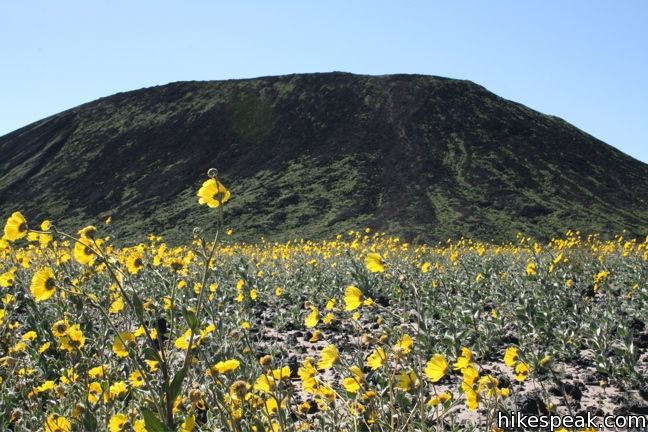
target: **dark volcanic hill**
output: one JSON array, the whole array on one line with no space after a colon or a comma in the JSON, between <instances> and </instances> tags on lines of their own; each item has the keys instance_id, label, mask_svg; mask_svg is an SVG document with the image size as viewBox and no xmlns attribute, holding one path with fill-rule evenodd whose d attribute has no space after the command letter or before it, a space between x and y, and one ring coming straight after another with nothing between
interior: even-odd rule
<instances>
[{"instance_id":1,"label":"dark volcanic hill","mask_svg":"<svg viewBox=\"0 0 648 432\"><path fill-rule=\"evenodd\" d=\"M172 238L190 238L193 226L209 226L215 213L197 204L196 192L211 166L219 169L221 181L230 187L234 197L225 209L228 223L242 239L332 236L347 229L367 227L431 241L464 235L487 240L511 240L519 230L542 238L572 228L586 231L648 233L648 167L563 121L502 98L469 81L414 75L362 76L344 73L323 73L212 82L182 82L113 95L46 118L0 138L0 215L4 220L12 211L21 209L34 225L45 217L70 230L111 215L119 238L140 239L148 232L165 233Z\"/></svg>"}]
</instances>

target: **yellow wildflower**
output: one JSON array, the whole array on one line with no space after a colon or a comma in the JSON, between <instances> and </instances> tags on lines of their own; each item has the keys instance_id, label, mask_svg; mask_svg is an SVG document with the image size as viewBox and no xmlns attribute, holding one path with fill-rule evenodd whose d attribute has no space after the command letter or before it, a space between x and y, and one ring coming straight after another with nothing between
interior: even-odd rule
<instances>
[{"instance_id":1,"label":"yellow wildflower","mask_svg":"<svg viewBox=\"0 0 648 432\"><path fill-rule=\"evenodd\" d=\"M479 396L477 392L473 389L470 387L467 387L463 388L465 396L466 396L466 404L468 408L468 409L473 410L477 409L479 405Z\"/></svg>"},{"instance_id":2,"label":"yellow wildflower","mask_svg":"<svg viewBox=\"0 0 648 432\"><path fill-rule=\"evenodd\" d=\"M49 299L56 291L56 279L53 271L49 268L45 268L36 272L33 277L30 287L30 290L34 298L38 302Z\"/></svg>"},{"instance_id":3,"label":"yellow wildflower","mask_svg":"<svg viewBox=\"0 0 648 432\"><path fill-rule=\"evenodd\" d=\"M472 364L460 370L463 377L462 386L472 386L475 382L479 376L479 372Z\"/></svg>"},{"instance_id":4,"label":"yellow wildflower","mask_svg":"<svg viewBox=\"0 0 648 432\"><path fill-rule=\"evenodd\" d=\"M427 402L428 406L432 406L433 407L444 403L452 398L452 394L448 392L444 392L442 393L436 394Z\"/></svg>"},{"instance_id":5,"label":"yellow wildflower","mask_svg":"<svg viewBox=\"0 0 648 432\"><path fill-rule=\"evenodd\" d=\"M65 417L54 414L48 416L45 422L44 427L44 432L70 432L72 428L71 423Z\"/></svg>"},{"instance_id":6,"label":"yellow wildflower","mask_svg":"<svg viewBox=\"0 0 648 432\"><path fill-rule=\"evenodd\" d=\"M106 376L106 372L108 371L109 367L107 364L103 364L92 368L88 370L88 377L91 378L105 378Z\"/></svg>"},{"instance_id":7,"label":"yellow wildflower","mask_svg":"<svg viewBox=\"0 0 648 432\"><path fill-rule=\"evenodd\" d=\"M228 359L230 360L221 361L215 364L210 370L217 373L221 374L225 374L234 371L238 369L241 361L234 359Z\"/></svg>"},{"instance_id":8,"label":"yellow wildflower","mask_svg":"<svg viewBox=\"0 0 648 432\"><path fill-rule=\"evenodd\" d=\"M386 358L386 353L382 347L378 347L368 356L367 361L367 365L373 370L378 369L385 362Z\"/></svg>"},{"instance_id":9,"label":"yellow wildflower","mask_svg":"<svg viewBox=\"0 0 648 432\"><path fill-rule=\"evenodd\" d=\"M117 295L115 299L111 304L109 309L109 313L112 314L116 314L120 312L124 309L125 304L123 299L121 295Z\"/></svg>"},{"instance_id":10,"label":"yellow wildflower","mask_svg":"<svg viewBox=\"0 0 648 432\"><path fill-rule=\"evenodd\" d=\"M435 354L427 363L424 371L427 378L433 382L437 382L441 380L445 375L448 371L449 366L447 361L445 357L441 354Z\"/></svg>"},{"instance_id":11,"label":"yellow wildflower","mask_svg":"<svg viewBox=\"0 0 648 432\"><path fill-rule=\"evenodd\" d=\"M504 357L504 363L509 367L513 367L518 362L519 358L519 352L518 348L514 347L509 347L506 351Z\"/></svg>"},{"instance_id":12,"label":"yellow wildflower","mask_svg":"<svg viewBox=\"0 0 648 432\"><path fill-rule=\"evenodd\" d=\"M318 309L314 306L310 306L311 311L305 318L305 326L308 328L312 328L316 326L319 322L319 313Z\"/></svg>"},{"instance_id":13,"label":"yellow wildflower","mask_svg":"<svg viewBox=\"0 0 648 432\"><path fill-rule=\"evenodd\" d=\"M138 370L136 370L129 375L129 383L130 383L132 387L137 388L141 387L145 385L145 381L143 376L141 372Z\"/></svg>"},{"instance_id":14,"label":"yellow wildflower","mask_svg":"<svg viewBox=\"0 0 648 432\"><path fill-rule=\"evenodd\" d=\"M126 262L127 269L130 274L135 274L139 273L144 266L144 254L139 250L130 254L127 259Z\"/></svg>"},{"instance_id":15,"label":"yellow wildflower","mask_svg":"<svg viewBox=\"0 0 648 432\"><path fill-rule=\"evenodd\" d=\"M328 369L332 367L337 361L339 357L339 353L337 349L334 345L330 344L324 348L321 353L321 357L317 364L318 369Z\"/></svg>"},{"instance_id":16,"label":"yellow wildflower","mask_svg":"<svg viewBox=\"0 0 648 432\"><path fill-rule=\"evenodd\" d=\"M112 348L114 353L119 357L127 357L129 353L128 348L128 344L135 342L135 337L133 333L129 332L123 332L114 338L113 346Z\"/></svg>"},{"instance_id":17,"label":"yellow wildflower","mask_svg":"<svg viewBox=\"0 0 648 432\"><path fill-rule=\"evenodd\" d=\"M464 368L469 366L472 362L472 352L469 348L465 347L462 348L461 356L458 357L456 362L453 365L453 369L456 370L461 370Z\"/></svg>"},{"instance_id":18,"label":"yellow wildflower","mask_svg":"<svg viewBox=\"0 0 648 432\"><path fill-rule=\"evenodd\" d=\"M189 415L181 425L180 430L180 432L192 432L196 425L195 415Z\"/></svg>"},{"instance_id":19,"label":"yellow wildflower","mask_svg":"<svg viewBox=\"0 0 648 432\"><path fill-rule=\"evenodd\" d=\"M124 427L128 422L128 418L124 413L119 413L114 415L110 417L108 428L110 432L118 432L122 431Z\"/></svg>"},{"instance_id":20,"label":"yellow wildflower","mask_svg":"<svg viewBox=\"0 0 648 432\"><path fill-rule=\"evenodd\" d=\"M24 341L32 341L36 339L37 338L37 334L35 331L31 330L22 335L21 339Z\"/></svg>"},{"instance_id":21,"label":"yellow wildflower","mask_svg":"<svg viewBox=\"0 0 648 432\"><path fill-rule=\"evenodd\" d=\"M355 393L359 391L364 380L364 374L360 367L354 365L349 368L349 372L351 372L351 376L343 379L343 385L346 391L350 393Z\"/></svg>"},{"instance_id":22,"label":"yellow wildflower","mask_svg":"<svg viewBox=\"0 0 648 432\"><path fill-rule=\"evenodd\" d=\"M225 203L230 199L231 194L229 190L216 179L211 178L205 181L197 193L199 200L199 204L203 205L205 204L212 208L216 208Z\"/></svg>"},{"instance_id":23,"label":"yellow wildflower","mask_svg":"<svg viewBox=\"0 0 648 432\"><path fill-rule=\"evenodd\" d=\"M516 374L515 379L520 382L524 381L527 377L530 371L530 368L528 364L523 362L519 362L516 366L515 368L515 372Z\"/></svg>"},{"instance_id":24,"label":"yellow wildflower","mask_svg":"<svg viewBox=\"0 0 648 432\"><path fill-rule=\"evenodd\" d=\"M92 265L97 257L90 245L90 240L83 238L79 241L75 242L75 244L73 252L73 256L78 263L85 265Z\"/></svg>"},{"instance_id":25,"label":"yellow wildflower","mask_svg":"<svg viewBox=\"0 0 648 432\"><path fill-rule=\"evenodd\" d=\"M406 373L401 373L399 376L399 381L396 387L406 392L418 387L421 384L417 375L414 371L410 371Z\"/></svg>"},{"instance_id":26,"label":"yellow wildflower","mask_svg":"<svg viewBox=\"0 0 648 432\"><path fill-rule=\"evenodd\" d=\"M67 320L59 320L52 325L51 329L54 336L58 338L64 337L66 335L69 328L69 324Z\"/></svg>"},{"instance_id":27,"label":"yellow wildflower","mask_svg":"<svg viewBox=\"0 0 648 432\"><path fill-rule=\"evenodd\" d=\"M384 272L385 268L385 264L380 254L374 253L369 253L365 259L365 264L368 270L372 272Z\"/></svg>"},{"instance_id":28,"label":"yellow wildflower","mask_svg":"<svg viewBox=\"0 0 648 432\"><path fill-rule=\"evenodd\" d=\"M355 286L351 285L346 288L345 293L344 302L345 300L345 311L352 311L356 309L362 305L362 299L363 295L361 290Z\"/></svg>"},{"instance_id":29,"label":"yellow wildflower","mask_svg":"<svg viewBox=\"0 0 648 432\"><path fill-rule=\"evenodd\" d=\"M28 232L27 222L23 215L19 212L14 212L7 221L4 228L4 238L9 241L13 241L17 240L26 236Z\"/></svg>"}]
</instances>

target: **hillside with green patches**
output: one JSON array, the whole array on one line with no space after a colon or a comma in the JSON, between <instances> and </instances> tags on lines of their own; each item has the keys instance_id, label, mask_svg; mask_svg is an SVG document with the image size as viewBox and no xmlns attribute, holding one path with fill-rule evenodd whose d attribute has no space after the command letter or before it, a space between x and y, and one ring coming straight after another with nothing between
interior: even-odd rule
<instances>
[{"instance_id":1,"label":"hillside with green patches","mask_svg":"<svg viewBox=\"0 0 648 432\"><path fill-rule=\"evenodd\" d=\"M648 166L564 122L502 98L469 81L417 75L366 76L343 73L323 73L208 82L181 82L113 95L46 118L0 138L0 214L3 218L20 209L34 225L47 217L64 229L74 229L113 216L115 236L129 241L144 231L165 234L170 240L188 237L195 226L208 228L213 222L213 210L198 206L195 194L210 167L218 168L221 181L231 189L233 197L226 209L227 225L233 227L238 240L334 237L336 233L367 226L420 241L434 241L463 236L484 240L507 241L519 231L542 238L574 228L586 232L648 234Z\"/></svg>"}]
</instances>

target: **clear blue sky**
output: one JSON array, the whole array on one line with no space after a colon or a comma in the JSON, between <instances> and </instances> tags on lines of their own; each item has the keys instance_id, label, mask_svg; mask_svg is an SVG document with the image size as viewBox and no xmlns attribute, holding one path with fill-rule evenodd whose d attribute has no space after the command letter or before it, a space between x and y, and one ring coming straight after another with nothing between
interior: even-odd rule
<instances>
[{"instance_id":1,"label":"clear blue sky","mask_svg":"<svg viewBox=\"0 0 648 432\"><path fill-rule=\"evenodd\" d=\"M11 0L0 2L0 135L79 104L119 92L181 80L214 80L305 72L344 71L363 74L418 73L473 80L497 94L540 111L562 117L587 132L647 163L648 157L648 1L545 0L419 1L306 1L166 1Z\"/></svg>"}]
</instances>

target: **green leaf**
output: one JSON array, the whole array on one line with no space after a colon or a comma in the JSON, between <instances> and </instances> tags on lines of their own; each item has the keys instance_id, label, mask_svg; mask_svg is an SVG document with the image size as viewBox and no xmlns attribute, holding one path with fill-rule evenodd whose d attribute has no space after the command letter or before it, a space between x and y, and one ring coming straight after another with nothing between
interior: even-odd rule
<instances>
[{"instance_id":1,"label":"green leaf","mask_svg":"<svg viewBox=\"0 0 648 432\"><path fill-rule=\"evenodd\" d=\"M98 424L96 419L94 415L90 412L85 412L83 416L82 422L84 431L85 430L97 430L98 428Z\"/></svg>"},{"instance_id":2,"label":"green leaf","mask_svg":"<svg viewBox=\"0 0 648 432\"><path fill-rule=\"evenodd\" d=\"M173 403L177 397L180 393L184 379L188 371L188 365L179 370L173 379L170 385L169 390L169 400Z\"/></svg>"},{"instance_id":3,"label":"green leaf","mask_svg":"<svg viewBox=\"0 0 648 432\"><path fill-rule=\"evenodd\" d=\"M149 346L149 347L144 348L143 352L145 359L155 361L162 361L159 354L156 350Z\"/></svg>"},{"instance_id":4,"label":"green leaf","mask_svg":"<svg viewBox=\"0 0 648 432\"><path fill-rule=\"evenodd\" d=\"M136 314L140 321L143 321L144 311L144 307L142 302L138 295L135 293L133 293L132 298L133 306L134 304Z\"/></svg>"},{"instance_id":5,"label":"green leaf","mask_svg":"<svg viewBox=\"0 0 648 432\"><path fill-rule=\"evenodd\" d=\"M189 310L184 310L183 315L189 326L195 333L198 328L199 324L199 323L197 318L194 312Z\"/></svg>"},{"instance_id":6,"label":"green leaf","mask_svg":"<svg viewBox=\"0 0 648 432\"><path fill-rule=\"evenodd\" d=\"M151 410L144 408L143 407L142 412L144 419L146 428L148 432L168 432L165 426L157 417Z\"/></svg>"}]
</instances>

